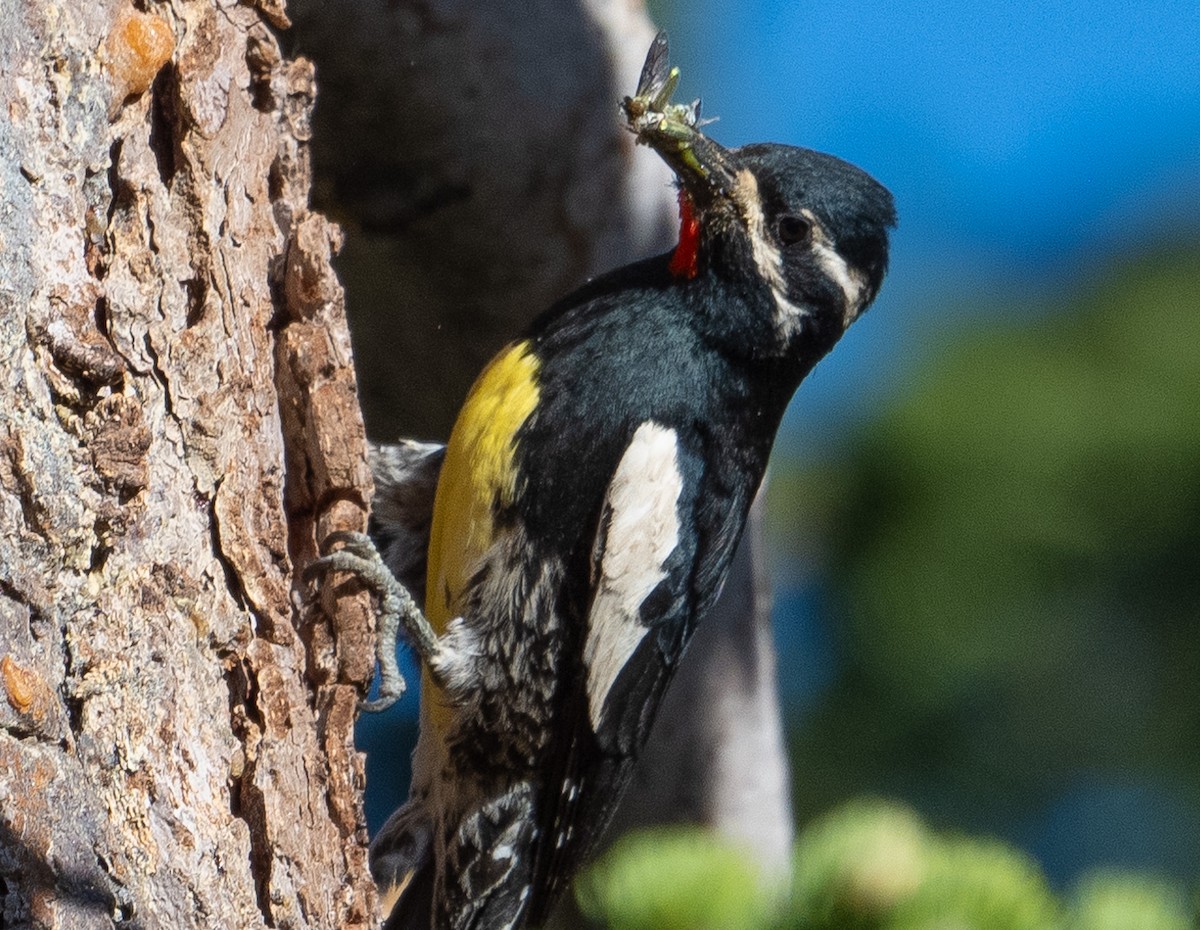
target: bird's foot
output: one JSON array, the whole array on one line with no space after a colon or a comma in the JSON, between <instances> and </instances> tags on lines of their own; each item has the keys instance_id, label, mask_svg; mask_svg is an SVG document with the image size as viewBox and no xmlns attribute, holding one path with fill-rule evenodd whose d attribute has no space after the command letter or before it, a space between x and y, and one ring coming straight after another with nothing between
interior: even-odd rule
<instances>
[{"instance_id":1,"label":"bird's foot","mask_svg":"<svg viewBox=\"0 0 1200 930\"><path fill-rule=\"evenodd\" d=\"M307 584L317 583L332 572L345 572L352 575L369 589L378 602L376 654L381 680L378 699L361 702L362 711L373 712L385 710L405 693L406 684L396 661L396 646L401 628L423 661L435 652L437 638L429 622L408 591L399 583L385 564L370 538L363 533L335 532L325 538L322 547L323 556L305 566L302 577ZM330 551L332 547L340 544L340 548Z\"/></svg>"}]
</instances>

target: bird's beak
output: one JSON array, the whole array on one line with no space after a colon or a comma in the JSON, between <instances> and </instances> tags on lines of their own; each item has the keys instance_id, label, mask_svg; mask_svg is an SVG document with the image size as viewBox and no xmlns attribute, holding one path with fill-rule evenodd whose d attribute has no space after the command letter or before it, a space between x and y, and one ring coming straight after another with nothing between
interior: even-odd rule
<instances>
[{"instance_id":1,"label":"bird's beak","mask_svg":"<svg viewBox=\"0 0 1200 930\"><path fill-rule=\"evenodd\" d=\"M664 117L656 126L639 133L639 141L653 148L674 171L683 187L698 207L710 206L716 200L728 200L731 196L735 180L734 158L730 152L694 127Z\"/></svg>"},{"instance_id":2,"label":"bird's beak","mask_svg":"<svg viewBox=\"0 0 1200 930\"><path fill-rule=\"evenodd\" d=\"M689 104L674 104L669 101L679 79L679 68L668 68L666 34L660 31L648 53L636 94L622 102L629 129L637 136L637 142L655 150L674 171L683 187L699 208L703 209L717 201L730 199L736 180L736 160L733 154L700 131L699 100Z\"/></svg>"}]
</instances>

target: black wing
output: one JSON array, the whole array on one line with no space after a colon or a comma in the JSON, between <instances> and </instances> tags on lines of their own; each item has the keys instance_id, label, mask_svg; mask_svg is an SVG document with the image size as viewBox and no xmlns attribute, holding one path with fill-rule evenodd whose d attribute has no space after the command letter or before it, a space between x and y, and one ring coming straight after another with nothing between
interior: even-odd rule
<instances>
[{"instance_id":1,"label":"black wing","mask_svg":"<svg viewBox=\"0 0 1200 930\"><path fill-rule=\"evenodd\" d=\"M578 672L568 687L558 727L560 750L552 753L539 812L540 830L528 916L532 927L543 924L575 871L596 848L624 792L663 695L695 625L717 598L743 529L754 487L721 486L708 471L699 435L648 422L639 427L617 467L604 501L592 554L592 581Z\"/></svg>"}]
</instances>

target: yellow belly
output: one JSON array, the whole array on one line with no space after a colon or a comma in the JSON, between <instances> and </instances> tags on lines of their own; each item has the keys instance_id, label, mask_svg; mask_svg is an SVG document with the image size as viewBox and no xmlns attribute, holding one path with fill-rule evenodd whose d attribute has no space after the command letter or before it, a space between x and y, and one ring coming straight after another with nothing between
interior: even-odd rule
<instances>
[{"instance_id":1,"label":"yellow belly","mask_svg":"<svg viewBox=\"0 0 1200 930\"><path fill-rule=\"evenodd\" d=\"M443 633L449 621L457 617L461 595L495 539L494 515L497 508L512 505L516 490L516 434L537 406L539 362L526 341L508 346L487 365L470 391L452 431L436 494L428 557L426 613L436 632ZM437 726L446 726L448 712L426 673L423 684L423 705Z\"/></svg>"}]
</instances>

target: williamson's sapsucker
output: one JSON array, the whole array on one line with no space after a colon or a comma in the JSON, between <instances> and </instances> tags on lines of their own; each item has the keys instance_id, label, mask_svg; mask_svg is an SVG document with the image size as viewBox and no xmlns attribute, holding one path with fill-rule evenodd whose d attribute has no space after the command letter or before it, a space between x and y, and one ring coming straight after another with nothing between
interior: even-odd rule
<instances>
[{"instance_id":1,"label":"williamson's sapsucker","mask_svg":"<svg viewBox=\"0 0 1200 930\"><path fill-rule=\"evenodd\" d=\"M835 157L785 145L757 144L727 151L700 131L695 107L669 103L678 72L667 72L665 38L652 48L638 93L624 102L630 126L679 176L682 229L677 249L601 276L554 306L487 366L468 395L444 453L430 533L424 615L390 577L380 577L374 552L364 538L340 538L345 547L322 561L317 570L348 569L373 579L422 660L421 726L411 796L372 843L372 869L388 901L399 897L387 926L417 930L494 930L540 924L606 827L682 652L720 591L786 406L800 382L874 299L885 273L894 209L890 193L861 170ZM395 630L384 618L380 645L386 692L396 692ZM416 458L436 464L434 454L414 446Z\"/></svg>"}]
</instances>

